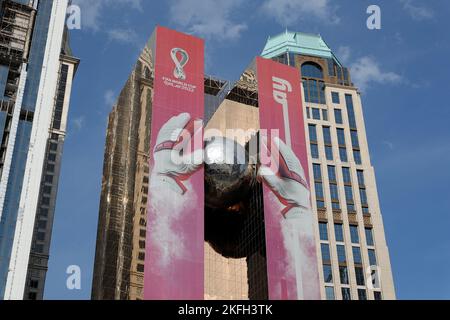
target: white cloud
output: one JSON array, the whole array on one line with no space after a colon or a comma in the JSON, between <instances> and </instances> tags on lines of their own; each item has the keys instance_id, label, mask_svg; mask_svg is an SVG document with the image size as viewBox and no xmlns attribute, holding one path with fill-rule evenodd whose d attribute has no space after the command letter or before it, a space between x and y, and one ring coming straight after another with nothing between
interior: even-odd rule
<instances>
[{"instance_id":1,"label":"white cloud","mask_svg":"<svg viewBox=\"0 0 450 320\"><path fill-rule=\"evenodd\" d=\"M344 64L348 64L349 61L351 56L351 51L350 47L346 46L342 46L338 48L337 54L337 58Z\"/></svg>"},{"instance_id":2,"label":"white cloud","mask_svg":"<svg viewBox=\"0 0 450 320\"><path fill-rule=\"evenodd\" d=\"M129 44L134 44L138 45L138 39L137 35L135 31L131 29L112 29L107 32L109 40L112 40L118 42Z\"/></svg>"},{"instance_id":3,"label":"white cloud","mask_svg":"<svg viewBox=\"0 0 450 320\"><path fill-rule=\"evenodd\" d=\"M81 117L77 117L72 120L72 123L76 131L79 131L84 127L85 123L85 117L83 116L79 116Z\"/></svg>"},{"instance_id":4,"label":"white cloud","mask_svg":"<svg viewBox=\"0 0 450 320\"><path fill-rule=\"evenodd\" d=\"M81 10L82 29L85 30L99 31L101 28L101 18L102 12L106 10L109 7L115 6L130 7L136 10L142 11L142 0L73 0L72 4L80 6Z\"/></svg>"},{"instance_id":5,"label":"white cloud","mask_svg":"<svg viewBox=\"0 0 450 320\"><path fill-rule=\"evenodd\" d=\"M404 10L415 20L419 21L431 19L434 17L434 13L431 9L424 6L420 6L416 4L414 0L400 0L403 5Z\"/></svg>"},{"instance_id":6,"label":"white cloud","mask_svg":"<svg viewBox=\"0 0 450 320\"><path fill-rule=\"evenodd\" d=\"M391 151L395 150L395 144L393 142L389 141L385 140L387 141L382 141L382 144L388 147Z\"/></svg>"},{"instance_id":7,"label":"white cloud","mask_svg":"<svg viewBox=\"0 0 450 320\"><path fill-rule=\"evenodd\" d=\"M240 23L233 19L233 15L241 5L246 2L243 0L173 0L170 4L170 19L176 24L187 29L184 31L208 38L215 38L219 40L230 40L239 38L242 32L247 29L246 23Z\"/></svg>"},{"instance_id":8,"label":"white cloud","mask_svg":"<svg viewBox=\"0 0 450 320\"><path fill-rule=\"evenodd\" d=\"M336 7L331 5L329 0L315 0L311 1L299 0L266 0L262 6L263 11L268 15L276 19L278 23L286 27L300 21L304 21L308 17L318 18L325 22L334 23L338 23L340 20L336 13Z\"/></svg>"},{"instance_id":9,"label":"white cloud","mask_svg":"<svg viewBox=\"0 0 450 320\"><path fill-rule=\"evenodd\" d=\"M116 95L114 91L112 90L107 90L104 95L104 99L105 103L108 107L112 107L116 102Z\"/></svg>"},{"instance_id":10,"label":"white cloud","mask_svg":"<svg viewBox=\"0 0 450 320\"><path fill-rule=\"evenodd\" d=\"M367 56L360 58L353 63L350 66L353 83L363 91L364 91L369 87L371 83L385 84L386 83L398 84L404 81L402 77L396 73L392 72L386 72L382 70L378 63L374 58Z\"/></svg>"}]
</instances>

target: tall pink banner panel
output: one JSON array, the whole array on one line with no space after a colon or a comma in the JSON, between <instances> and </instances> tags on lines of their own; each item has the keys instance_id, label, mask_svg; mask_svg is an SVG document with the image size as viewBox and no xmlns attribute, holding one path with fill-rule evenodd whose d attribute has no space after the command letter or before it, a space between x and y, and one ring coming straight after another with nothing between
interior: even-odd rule
<instances>
[{"instance_id":1,"label":"tall pink banner panel","mask_svg":"<svg viewBox=\"0 0 450 320\"><path fill-rule=\"evenodd\" d=\"M204 40L158 26L155 37L154 92L152 116L149 202L148 212L144 296L148 300L160 300L164 299L179 300L202 300L204 296L204 172L202 163L203 132L201 119L204 115Z\"/></svg>"},{"instance_id":2,"label":"tall pink banner panel","mask_svg":"<svg viewBox=\"0 0 450 320\"><path fill-rule=\"evenodd\" d=\"M273 300L320 300L320 288L314 230L314 218L311 207L305 127L302 105L301 80L300 74L297 69L267 59L257 58L256 68L258 81L261 134L261 166L258 173L264 184L264 198L269 298Z\"/></svg>"}]
</instances>

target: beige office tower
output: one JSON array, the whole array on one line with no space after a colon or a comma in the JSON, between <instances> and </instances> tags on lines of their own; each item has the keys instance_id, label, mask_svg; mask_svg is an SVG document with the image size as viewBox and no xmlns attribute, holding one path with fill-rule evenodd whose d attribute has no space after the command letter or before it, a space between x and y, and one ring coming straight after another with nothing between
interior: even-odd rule
<instances>
[{"instance_id":1,"label":"beige office tower","mask_svg":"<svg viewBox=\"0 0 450 320\"><path fill-rule=\"evenodd\" d=\"M316 234L323 299L353 300L362 299L396 299L389 254L379 202L374 168L371 163L366 133L360 93L351 80L349 70L342 65L320 35L291 32L286 32L277 36L269 38L261 56L290 65L300 70L302 75L303 103L309 143L310 174L314 191L312 196L314 211L317 215L317 223Z\"/></svg>"},{"instance_id":2,"label":"beige office tower","mask_svg":"<svg viewBox=\"0 0 450 320\"><path fill-rule=\"evenodd\" d=\"M394 286L377 193L374 171L370 159L359 92L352 84L349 72L334 55L319 35L286 32L268 40L262 56L293 66L302 71L304 96L303 101L311 179L313 207L316 221L317 252L322 299L352 300L395 299ZM92 295L94 299L142 299L145 250L146 209L148 186L148 164L153 78L152 49L147 45L110 115L107 137L93 286ZM268 299L263 194L261 184L257 183L252 188L247 203L239 203L224 210L215 210L208 207L208 198L205 202L205 299ZM219 129L212 136L222 135L234 140L242 146L248 148L248 141L256 138L259 127L259 116L257 83L253 74L246 71L237 83L233 84L205 76L205 117L206 129ZM239 129L241 133L231 135L227 129ZM235 215L244 210L250 214Z\"/></svg>"}]
</instances>

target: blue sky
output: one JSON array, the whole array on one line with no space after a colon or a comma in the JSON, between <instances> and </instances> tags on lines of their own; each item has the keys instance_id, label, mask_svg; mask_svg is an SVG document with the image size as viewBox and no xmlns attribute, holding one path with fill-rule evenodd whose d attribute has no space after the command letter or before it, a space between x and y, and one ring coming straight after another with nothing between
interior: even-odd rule
<instances>
[{"instance_id":1,"label":"blue sky","mask_svg":"<svg viewBox=\"0 0 450 320\"><path fill-rule=\"evenodd\" d=\"M143 46L157 23L206 38L207 73L230 80L236 79L253 58L260 53L268 37L286 30L319 33L343 62L353 70L353 80L364 90L363 101L367 131L372 158L376 171L380 198L398 298L403 299L450 299L450 168L450 105L450 41L448 37L450 2L439 0L334 1L328 0L228 0L224 1L188 0L148 1L140 0L73 0L82 8L82 29L71 32L73 52L82 60L73 88L68 137L65 146L46 292L47 299L89 299L91 286L107 118L114 100L127 78ZM70 265L80 265L82 272L82 291L66 290L66 268ZM371 4L379 4L382 12L382 29L374 31L366 29L366 9Z\"/></svg>"}]
</instances>

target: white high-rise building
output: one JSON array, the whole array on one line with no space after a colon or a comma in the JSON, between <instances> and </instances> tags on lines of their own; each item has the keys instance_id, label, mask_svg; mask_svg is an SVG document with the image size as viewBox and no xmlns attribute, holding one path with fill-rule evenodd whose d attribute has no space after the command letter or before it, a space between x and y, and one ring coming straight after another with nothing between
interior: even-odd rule
<instances>
[{"instance_id":1,"label":"white high-rise building","mask_svg":"<svg viewBox=\"0 0 450 320\"><path fill-rule=\"evenodd\" d=\"M73 57L68 42L68 36L65 24L69 0L15 0L0 0L0 133L1 137L0 158L0 299L42 299L48 260L63 144L65 139L68 112L72 81L79 61Z\"/></svg>"}]
</instances>

